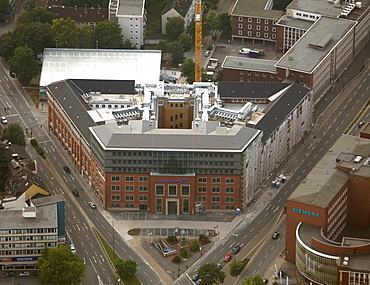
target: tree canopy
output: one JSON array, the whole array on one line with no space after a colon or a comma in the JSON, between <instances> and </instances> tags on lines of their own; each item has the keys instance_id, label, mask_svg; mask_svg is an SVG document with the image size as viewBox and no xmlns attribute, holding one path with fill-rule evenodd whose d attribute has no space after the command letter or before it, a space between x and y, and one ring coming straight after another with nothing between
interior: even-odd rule
<instances>
[{"instance_id":1,"label":"tree canopy","mask_svg":"<svg viewBox=\"0 0 370 285\"><path fill-rule=\"evenodd\" d=\"M111 49L116 49L123 48L123 37L121 33L121 29L118 23L114 21L110 20L104 20L106 21L99 22L96 26L92 33L92 36L93 44L97 44L98 48Z\"/></svg>"},{"instance_id":2,"label":"tree canopy","mask_svg":"<svg viewBox=\"0 0 370 285\"><path fill-rule=\"evenodd\" d=\"M75 48L79 47L80 39L80 29L76 26L76 22L70 18L65 19L61 18L59 19L55 19L53 20L51 29L56 43L56 47L69 48L73 47Z\"/></svg>"},{"instance_id":3,"label":"tree canopy","mask_svg":"<svg viewBox=\"0 0 370 285\"><path fill-rule=\"evenodd\" d=\"M19 14L16 20L17 25L20 24L28 24L37 22L42 23L47 23L52 24L53 19L55 19L55 15L44 8L40 7L37 8L29 9L24 10L21 14Z\"/></svg>"},{"instance_id":4,"label":"tree canopy","mask_svg":"<svg viewBox=\"0 0 370 285\"><path fill-rule=\"evenodd\" d=\"M70 248L64 245L62 245L57 248L45 248L44 252L42 257L38 259L39 276L39 280L41 284L50 285L63 285L67 284L72 285L77 285L81 284L81 280L84 275L85 266L80 258L75 254L71 252Z\"/></svg>"},{"instance_id":5,"label":"tree canopy","mask_svg":"<svg viewBox=\"0 0 370 285\"><path fill-rule=\"evenodd\" d=\"M181 72L181 76L186 77L188 83L192 84L194 81L195 73L194 75L195 63L192 58L186 58L183 63L180 69Z\"/></svg>"},{"instance_id":6,"label":"tree canopy","mask_svg":"<svg viewBox=\"0 0 370 285\"><path fill-rule=\"evenodd\" d=\"M137 269L137 264L134 260L128 259L130 260L125 260L119 259L116 264L117 272L120 277L125 279L129 279L130 278L136 273Z\"/></svg>"},{"instance_id":7,"label":"tree canopy","mask_svg":"<svg viewBox=\"0 0 370 285\"><path fill-rule=\"evenodd\" d=\"M6 13L8 13L8 12L11 8L10 1L8 0L0 0L0 21L5 21L6 17Z\"/></svg>"},{"instance_id":8,"label":"tree canopy","mask_svg":"<svg viewBox=\"0 0 370 285\"><path fill-rule=\"evenodd\" d=\"M252 277L248 277L243 280L241 284L242 285L265 285L264 281L263 283L263 278L258 274Z\"/></svg>"},{"instance_id":9,"label":"tree canopy","mask_svg":"<svg viewBox=\"0 0 370 285\"><path fill-rule=\"evenodd\" d=\"M172 41L177 40L182 33L184 33L184 27L185 23L182 17L173 17L169 19L166 25L166 32L168 41Z\"/></svg>"},{"instance_id":10,"label":"tree canopy","mask_svg":"<svg viewBox=\"0 0 370 285\"><path fill-rule=\"evenodd\" d=\"M27 46L20 46L15 49L14 56L9 59L9 70L10 76L14 78L18 78L23 85L28 85L32 78L38 75L38 63L34 55L32 50Z\"/></svg>"},{"instance_id":11,"label":"tree canopy","mask_svg":"<svg viewBox=\"0 0 370 285\"><path fill-rule=\"evenodd\" d=\"M13 144L15 144L23 146L26 146L25 135L22 128L19 124L9 124L8 127L4 128L1 133L1 139L10 141ZM1 164L0 166L1 168Z\"/></svg>"},{"instance_id":12,"label":"tree canopy","mask_svg":"<svg viewBox=\"0 0 370 285\"><path fill-rule=\"evenodd\" d=\"M199 271L199 279L201 279L201 284L204 285L210 285L223 283L226 276L224 271L223 273L220 268L219 269L215 263L207 263L200 267Z\"/></svg>"}]
</instances>

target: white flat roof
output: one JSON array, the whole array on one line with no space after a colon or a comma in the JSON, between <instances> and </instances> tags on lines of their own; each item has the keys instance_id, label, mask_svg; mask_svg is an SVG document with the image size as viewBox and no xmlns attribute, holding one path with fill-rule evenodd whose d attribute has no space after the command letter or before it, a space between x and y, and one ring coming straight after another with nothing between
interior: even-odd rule
<instances>
[{"instance_id":1,"label":"white flat roof","mask_svg":"<svg viewBox=\"0 0 370 285\"><path fill-rule=\"evenodd\" d=\"M146 83L158 83L160 78L161 55L161 51L157 50L136 50L82 49L73 49L45 48L40 81L40 86L46 86L53 82L69 79L98 79L121 80L135 80L135 83L143 85Z\"/></svg>"}]
</instances>

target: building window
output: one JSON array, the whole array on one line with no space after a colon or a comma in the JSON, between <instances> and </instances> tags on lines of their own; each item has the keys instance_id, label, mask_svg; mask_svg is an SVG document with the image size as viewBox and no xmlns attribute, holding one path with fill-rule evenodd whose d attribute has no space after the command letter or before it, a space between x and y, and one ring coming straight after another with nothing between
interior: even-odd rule
<instances>
[{"instance_id":1,"label":"building window","mask_svg":"<svg viewBox=\"0 0 370 285\"><path fill-rule=\"evenodd\" d=\"M220 197L218 196L213 196L212 199L212 203L219 203L220 201Z\"/></svg>"},{"instance_id":2,"label":"building window","mask_svg":"<svg viewBox=\"0 0 370 285\"><path fill-rule=\"evenodd\" d=\"M111 181L117 181L115 182L120 181L120 176L112 176L111 179Z\"/></svg>"},{"instance_id":3,"label":"building window","mask_svg":"<svg viewBox=\"0 0 370 285\"><path fill-rule=\"evenodd\" d=\"M111 198L112 201L120 201L120 195L112 195Z\"/></svg>"},{"instance_id":4,"label":"building window","mask_svg":"<svg viewBox=\"0 0 370 285\"><path fill-rule=\"evenodd\" d=\"M162 199L156 199L156 213L162 213Z\"/></svg>"},{"instance_id":5,"label":"building window","mask_svg":"<svg viewBox=\"0 0 370 285\"><path fill-rule=\"evenodd\" d=\"M252 29L252 25L248 25L248 29Z\"/></svg>"},{"instance_id":6,"label":"building window","mask_svg":"<svg viewBox=\"0 0 370 285\"><path fill-rule=\"evenodd\" d=\"M147 192L148 190L148 186L144 185L140 185L139 187L139 191L142 192Z\"/></svg>"},{"instance_id":7,"label":"building window","mask_svg":"<svg viewBox=\"0 0 370 285\"><path fill-rule=\"evenodd\" d=\"M257 32L256 35L258 37L260 37L260 32Z\"/></svg>"},{"instance_id":8,"label":"building window","mask_svg":"<svg viewBox=\"0 0 370 285\"><path fill-rule=\"evenodd\" d=\"M276 28L274 26L272 29L272 32L276 32Z\"/></svg>"},{"instance_id":9,"label":"building window","mask_svg":"<svg viewBox=\"0 0 370 285\"><path fill-rule=\"evenodd\" d=\"M267 27L266 25L264 28L264 31L268 31L269 29L268 25Z\"/></svg>"},{"instance_id":10,"label":"building window","mask_svg":"<svg viewBox=\"0 0 370 285\"><path fill-rule=\"evenodd\" d=\"M168 188L168 195L171 196L177 196L177 185L169 185Z\"/></svg>"},{"instance_id":11,"label":"building window","mask_svg":"<svg viewBox=\"0 0 370 285\"><path fill-rule=\"evenodd\" d=\"M126 195L125 198L126 201L134 201L134 196L132 195Z\"/></svg>"},{"instance_id":12,"label":"building window","mask_svg":"<svg viewBox=\"0 0 370 285\"><path fill-rule=\"evenodd\" d=\"M139 178L140 183L141 182L147 182L148 181L148 177L144 176L145 177L141 176Z\"/></svg>"},{"instance_id":13,"label":"building window","mask_svg":"<svg viewBox=\"0 0 370 285\"><path fill-rule=\"evenodd\" d=\"M243 28L243 24L240 23L238 26L239 29L242 29Z\"/></svg>"},{"instance_id":14,"label":"building window","mask_svg":"<svg viewBox=\"0 0 370 285\"><path fill-rule=\"evenodd\" d=\"M243 31L242 30L238 30L238 35L242 35L243 33Z\"/></svg>"},{"instance_id":15,"label":"building window","mask_svg":"<svg viewBox=\"0 0 370 285\"><path fill-rule=\"evenodd\" d=\"M227 184L234 184L235 183L235 179L233 178L226 178L225 180Z\"/></svg>"},{"instance_id":16,"label":"building window","mask_svg":"<svg viewBox=\"0 0 370 285\"><path fill-rule=\"evenodd\" d=\"M207 182L207 178L205 177L199 177L198 179L198 183L206 183Z\"/></svg>"},{"instance_id":17,"label":"building window","mask_svg":"<svg viewBox=\"0 0 370 285\"><path fill-rule=\"evenodd\" d=\"M259 76L259 72L256 71L255 74L255 76Z\"/></svg>"},{"instance_id":18,"label":"building window","mask_svg":"<svg viewBox=\"0 0 370 285\"><path fill-rule=\"evenodd\" d=\"M248 31L247 34L248 36L252 36L252 32Z\"/></svg>"},{"instance_id":19,"label":"building window","mask_svg":"<svg viewBox=\"0 0 370 285\"><path fill-rule=\"evenodd\" d=\"M120 185L112 185L111 188L112 191L120 191Z\"/></svg>"},{"instance_id":20,"label":"building window","mask_svg":"<svg viewBox=\"0 0 370 285\"><path fill-rule=\"evenodd\" d=\"M257 23L261 23L261 19L257 19Z\"/></svg>"},{"instance_id":21,"label":"building window","mask_svg":"<svg viewBox=\"0 0 370 285\"><path fill-rule=\"evenodd\" d=\"M225 197L225 202L228 203L234 203L234 197Z\"/></svg>"},{"instance_id":22,"label":"building window","mask_svg":"<svg viewBox=\"0 0 370 285\"><path fill-rule=\"evenodd\" d=\"M252 18L248 18L248 22L252 22Z\"/></svg>"},{"instance_id":23,"label":"building window","mask_svg":"<svg viewBox=\"0 0 370 285\"><path fill-rule=\"evenodd\" d=\"M220 193L221 191L220 192L220 187L212 187L211 191L213 192L211 193Z\"/></svg>"},{"instance_id":24,"label":"building window","mask_svg":"<svg viewBox=\"0 0 370 285\"><path fill-rule=\"evenodd\" d=\"M221 178L212 178L212 183L220 183L221 182Z\"/></svg>"},{"instance_id":25,"label":"building window","mask_svg":"<svg viewBox=\"0 0 370 285\"><path fill-rule=\"evenodd\" d=\"M164 194L164 185L156 185L156 196L163 196Z\"/></svg>"},{"instance_id":26,"label":"building window","mask_svg":"<svg viewBox=\"0 0 370 285\"><path fill-rule=\"evenodd\" d=\"M183 119L183 114L181 112L179 115L180 120L182 117ZM181 106L182 108L182 103Z\"/></svg>"},{"instance_id":27,"label":"building window","mask_svg":"<svg viewBox=\"0 0 370 285\"><path fill-rule=\"evenodd\" d=\"M274 34L272 34L272 39L276 39L276 35Z\"/></svg>"},{"instance_id":28,"label":"building window","mask_svg":"<svg viewBox=\"0 0 370 285\"><path fill-rule=\"evenodd\" d=\"M189 214L189 199L183 199L183 214Z\"/></svg>"},{"instance_id":29,"label":"building window","mask_svg":"<svg viewBox=\"0 0 370 285\"><path fill-rule=\"evenodd\" d=\"M234 193L234 187L226 187L226 193Z\"/></svg>"},{"instance_id":30,"label":"building window","mask_svg":"<svg viewBox=\"0 0 370 285\"><path fill-rule=\"evenodd\" d=\"M133 182L134 181L134 177L132 176L126 176L125 179L126 182Z\"/></svg>"},{"instance_id":31,"label":"building window","mask_svg":"<svg viewBox=\"0 0 370 285\"><path fill-rule=\"evenodd\" d=\"M181 185L181 195L184 196L190 196L190 186L186 185Z\"/></svg>"},{"instance_id":32,"label":"building window","mask_svg":"<svg viewBox=\"0 0 370 285\"><path fill-rule=\"evenodd\" d=\"M147 210L147 204L139 204L139 210Z\"/></svg>"},{"instance_id":33,"label":"building window","mask_svg":"<svg viewBox=\"0 0 370 285\"><path fill-rule=\"evenodd\" d=\"M206 202L207 198L204 196L199 196L198 198L198 202Z\"/></svg>"},{"instance_id":34,"label":"building window","mask_svg":"<svg viewBox=\"0 0 370 285\"><path fill-rule=\"evenodd\" d=\"M125 187L125 191L129 192L133 192L134 190L134 186L132 185L126 185Z\"/></svg>"},{"instance_id":35,"label":"building window","mask_svg":"<svg viewBox=\"0 0 370 285\"><path fill-rule=\"evenodd\" d=\"M207 191L207 187L203 186L199 187L198 188L198 193L206 193Z\"/></svg>"},{"instance_id":36,"label":"building window","mask_svg":"<svg viewBox=\"0 0 370 285\"><path fill-rule=\"evenodd\" d=\"M265 24L269 24L269 20L265 19Z\"/></svg>"},{"instance_id":37,"label":"building window","mask_svg":"<svg viewBox=\"0 0 370 285\"><path fill-rule=\"evenodd\" d=\"M239 17L239 21L243 21L243 17Z\"/></svg>"},{"instance_id":38,"label":"building window","mask_svg":"<svg viewBox=\"0 0 370 285\"><path fill-rule=\"evenodd\" d=\"M260 30L261 28L258 24L256 27L257 30Z\"/></svg>"},{"instance_id":39,"label":"building window","mask_svg":"<svg viewBox=\"0 0 370 285\"><path fill-rule=\"evenodd\" d=\"M148 196L146 195L140 195L139 197L139 201L148 201Z\"/></svg>"},{"instance_id":40,"label":"building window","mask_svg":"<svg viewBox=\"0 0 370 285\"><path fill-rule=\"evenodd\" d=\"M264 37L267 38L268 38L268 33L264 33Z\"/></svg>"}]
</instances>

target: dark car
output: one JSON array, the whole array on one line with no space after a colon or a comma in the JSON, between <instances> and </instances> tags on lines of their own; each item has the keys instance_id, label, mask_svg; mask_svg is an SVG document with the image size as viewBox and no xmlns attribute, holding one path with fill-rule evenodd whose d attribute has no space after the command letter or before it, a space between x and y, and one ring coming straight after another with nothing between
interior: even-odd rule
<instances>
[{"instance_id":1,"label":"dark car","mask_svg":"<svg viewBox=\"0 0 370 285\"><path fill-rule=\"evenodd\" d=\"M268 283L268 279L267 278L263 278L263 281L266 285Z\"/></svg>"},{"instance_id":2,"label":"dark car","mask_svg":"<svg viewBox=\"0 0 370 285\"><path fill-rule=\"evenodd\" d=\"M277 232L277 231L273 233L272 237L273 239L277 239L279 237L280 233L281 232Z\"/></svg>"},{"instance_id":3,"label":"dark car","mask_svg":"<svg viewBox=\"0 0 370 285\"><path fill-rule=\"evenodd\" d=\"M240 245L236 245L232 250L232 253L235 254L239 252L241 248Z\"/></svg>"},{"instance_id":4,"label":"dark car","mask_svg":"<svg viewBox=\"0 0 370 285\"><path fill-rule=\"evenodd\" d=\"M74 196L78 197L76 196L80 196L78 191L75 189L73 191L72 189L72 193L74 194Z\"/></svg>"},{"instance_id":5,"label":"dark car","mask_svg":"<svg viewBox=\"0 0 370 285\"><path fill-rule=\"evenodd\" d=\"M196 273L192 276L192 281L197 281L199 277L199 275L200 274Z\"/></svg>"},{"instance_id":6,"label":"dark car","mask_svg":"<svg viewBox=\"0 0 370 285\"><path fill-rule=\"evenodd\" d=\"M70 173L70 170L68 166L64 166L63 169L65 173Z\"/></svg>"},{"instance_id":7,"label":"dark car","mask_svg":"<svg viewBox=\"0 0 370 285\"><path fill-rule=\"evenodd\" d=\"M361 128L365 123L365 121L360 121L358 125L358 128Z\"/></svg>"},{"instance_id":8,"label":"dark car","mask_svg":"<svg viewBox=\"0 0 370 285\"><path fill-rule=\"evenodd\" d=\"M16 275L16 273L12 271L8 272L6 274L7 277L15 277Z\"/></svg>"}]
</instances>

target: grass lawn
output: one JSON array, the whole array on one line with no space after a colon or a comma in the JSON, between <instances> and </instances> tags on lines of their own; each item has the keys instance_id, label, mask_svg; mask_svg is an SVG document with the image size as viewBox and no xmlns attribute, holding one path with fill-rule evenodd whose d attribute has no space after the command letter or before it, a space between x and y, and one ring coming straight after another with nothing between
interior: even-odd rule
<instances>
[{"instance_id":1,"label":"grass lawn","mask_svg":"<svg viewBox=\"0 0 370 285\"><path fill-rule=\"evenodd\" d=\"M167 2L167 0L153 0L145 2L147 3L145 8L147 12L147 25L146 27L147 33L151 33L155 31L161 31L161 15L164 8Z\"/></svg>"},{"instance_id":2,"label":"grass lawn","mask_svg":"<svg viewBox=\"0 0 370 285\"><path fill-rule=\"evenodd\" d=\"M98 238L101 243L105 249L109 257L113 264L115 264L115 261L120 259L119 258L115 253L114 253L112 248L108 242L102 237L96 229L94 229L94 231ZM128 279L121 279L121 282L126 285L141 285L141 283L135 274L132 278Z\"/></svg>"}]
</instances>

